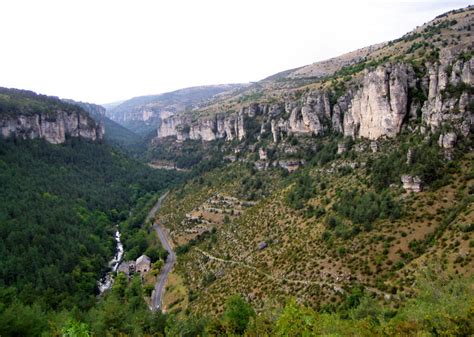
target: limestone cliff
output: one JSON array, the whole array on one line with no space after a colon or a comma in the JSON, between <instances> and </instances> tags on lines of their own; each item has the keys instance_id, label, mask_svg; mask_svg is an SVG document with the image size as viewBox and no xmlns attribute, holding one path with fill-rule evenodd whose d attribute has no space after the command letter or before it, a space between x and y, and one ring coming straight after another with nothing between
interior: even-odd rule
<instances>
[{"instance_id":1,"label":"limestone cliff","mask_svg":"<svg viewBox=\"0 0 474 337\"><path fill-rule=\"evenodd\" d=\"M184 115L174 116L163 120L158 129L157 138L175 136L179 140L190 139L208 141L223 138L229 140L237 139L241 140L246 137L245 120L258 119L261 124L261 134L267 129L272 133L274 143L289 134L299 134L318 135L328 132L341 133L349 137L375 140L381 137L392 138L399 134L402 128L412 119L421 118L421 132L436 132L444 123L455 127L465 136L470 132L472 117L471 107L473 102L472 92L473 80L473 59L464 61L454 58L442 60L441 65L427 64L421 69L425 72L420 77L420 68L417 75L411 64L403 62L389 62L364 70L360 77L341 95L334 100L335 93L329 90L311 90L298 97L284 98L280 102L268 103L254 103L241 107L239 113L220 113L212 117L207 116L192 119ZM417 110L422 111L421 116L417 116ZM420 95L425 96L424 100L420 99Z\"/></svg>"},{"instance_id":2,"label":"limestone cliff","mask_svg":"<svg viewBox=\"0 0 474 337\"><path fill-rule=\"evenodd\" d=\"M28 91L0 88L0 133L3 138L31 139L40 138L44 139L50 143L57 144L65 142L67 137L79 137L92 140L102 140L105 132L103 125L94 121L84 110L76 106L63 102L57 98L40 95Z\"/></svg>"},{"instance_id":3,"label":"limestone cliff","mask_svg":"<svg viewBox=\"0 0 474 337\"><path fill-rule=\"evenodd\" d=\"M474 84L474 58L467 61L458 60L451 63L443 58L441 64L427 64L428 74L425 80L428 84L428 97L422 108L422 119L428 129L435 131L439 129L443 124L448 123L452 125L461 132L464 136L468 135L472 126L473 119L472 110L473 98L472 87Z\"/></svg>"},{"instance_id":4,"label":"limestone cliff","mask_svg":"<svg viewBox=\"0 0 474 337\"><path fill-rule=\"evenodd\" d=\"M188 139L205 140L224 139L229 140L251 138L258 142L271 134L274 142L278 142L291 135L310 135L315 136L331 133L341 134L347 137L375 140L385 137L391 139L404 130L428 135L441 131L454 130L456 135L465 137L470 134L474 120L472 112L474 105L474 66L473 53L474 39L471 30L474 20L474 7L470 6L437 17L396 40L363 49L305 67L282 72L255 83L231 97L192 111L192 119L186 111L163 120L158 130L158 138L174 136L179 140Z\"/></svg>"},{"instance_id":5,"label":"limestone cliff","mask_svg":"<svg viewBox=\"0 0 474 337\"><path fill-rule=\"evenodd\" d=\"M239 89L245 86L240 84L226 84L222 85L215 85L186 88L170 92L157 95L134 97L108 109L106 113L109 118L129 128L133 131L141 133L155 128L162 120L170 117L180 112L189 111L196 109L206 104L212 99L216 97Z\"/></svg>"},{"instance_id":6,"label":"limestone cliff","mask_svg":"<svg viewBox=\"0 0 474 337\"><path fill-rule=\"evenodd\" d=\"M370 139L376 139L382 136L393 137L399 133L408 108L408 89L414 77L413 70L404 63L381 65L372 71L366 71L361 84L361 88L356 91L344 116L344 121L343 128L345 136L358 137L362 137Z\"/></svg>"}]
</instances>

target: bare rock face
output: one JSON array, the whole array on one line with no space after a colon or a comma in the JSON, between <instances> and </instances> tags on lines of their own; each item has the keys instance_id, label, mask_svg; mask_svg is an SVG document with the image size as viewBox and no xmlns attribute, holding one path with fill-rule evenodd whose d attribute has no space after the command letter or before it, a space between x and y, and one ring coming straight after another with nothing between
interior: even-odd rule
<instances>
[{"instance_id":1,"label":"bare rock face","mask_svg":"<svg viewBox=\"0 0 474 337\"><path fill-rule=\"evenodd\" d=\"M189 135L190 139L200 139L206 141L211 141L217 138L216 130L217 132L217 124L216 119L203 119L198 123L190 126L190 131Z\"/></svg>"},{"instance_id":2,"label":"bare rock face","mask_svg":"<svg viewBox=\"0 0 474 337\"><path fill-rule=\"evenodd\" d=\"M417 193L422 191L422 185L421 178L417 176L406 175L402 175L401 180L404 189L408 192L413 192Z\"/></svg>"},{"instance_id":3,"label":"bare rock face","mask_svg":"<svg viewBox=\"0 0 474 337\"><path fill-rule=\"evenodd\" d=\"M438 140L438 144L441 148L446 149L452 149L455 147L457 140L457 135L453 132L448 132L450 133L442 134L441 134Z\"/></svg>"},{"instance_id":4,"label":"bare rock face","mask_svg":"<svg viewBox=\"0 0 474 337\"><path fill-rule=\"evenodd\" d=\"M412 148L409 148L407 152L407 159L406 161L407 165L411 165L413 162L414 156L414 152Z\"/></svg>"},{"instance_id":5,"label":"bare rock face","mask_svg":"<svg viewBox=\"0 0 474 337\"><path fill-rule=\"evenodd\" d=\"M176 128L177 128L177 126L182 124L183 120L178 118L168 118L164 120L163 120L160 125L158 129L158 138L164 138L172 136L177 136L178 132Z\"/></svg>"},{"instance_id":6,"label":"bare rock face","mask_svg":"<svg viewBox=\"0 0 474 337\"><path fill-rule=\"evenodd\" d=\"M238 112L227 113L223 111L212 117L206 115L195 120L185 115L175 115L163 119L158 129L158 138L173 136L178 140L191 139L210 141L218 139L233 140L242 140L247 137L246 122L254 120L260 123L260 137L270 130L275 143L290 134L320 135L330 131L354 138L366 138L374 141L382 137L392 138L399 134L403 125L408 131L426 134L434 132L445 124L453 126L459 136L469 136L474 120L472 112L473 101L472 92L474 62L457 60L452 56L440 57L440 64L427 64L424 75L414 71L412 65L401 62L384 64L372 69L366 69L355 81L350 83L346 92L333 101L334 92L324 89L314 89L301 95L292 94L282 95L282 101L275 103L252 103L238 108ZM404 121L417 120L421 117L421 125L414 127L404 125ZM376 143L371 143L372 152L378 151Z\"/></svg>"},{"instance_id":7,"label":"bare rock face","mask_svg":"<svg viewBox=\"0 0 474 337\"><path fill-rule=\"evenodd\" d=\"M176 137L177 141L183 141L187 139L209 141L224 138L228 140L232 140L235 138L242 140L246 135L244 127L244 113L240 113L236 115L227 116L223 115L219 115L212 118L203 118L193 121L189 118L184 117L172 116L163 120L159 126L157 132L157 138Z\"/></svg>"},{"instance_id":8,"label":"bare rock face","mask_svg":"<svg viewBox=\"0 0 474 337\"><path fill-rule=\"evenodd\" d=\"M340 154L345 153L347 150L347 146L346 144L342 142L343 143L339 143L338 145L338 149L337 153Z\"/></svg>"},{"instance_id":9,"label":"bare rock face","mask_svg":"<svg viewBox=\"0 0 474 337\"><path fill-rule=\"evenodd\" d=\"M374 153L376 153L378 150L378 145L376 141L372 141L370 144L371 151Z\"/></svg>"},{"instance_id":10,"label":"bare rock face","mask_svg":"<svg viewBox=\"0 0 474 337\"><path fill-rule=\"evenodd\" d=\"M440 64L427 64L428 72L427 80L428 84L428 98L425 102L422 108L422 119L425 125L433 132L439 129L443 124L448 123L460 129L464 136L468 136L473 120L472 112L470 108L472 106L474 99L469 93L468 87L474 85L474 59L465 62L457 61L452 65L451 73L447 73L450 68L449 60L442 59Z\"/></svg>"},{"instance_id":11,"label":"bare rock face","mask_svg":"<svg viewBox=\"0 0 474 337\"><path fill-rule=\"evenodd\" d=\"M410 77L414 76L413 72L409 66L403 63L393 64L378 66L374 71L367 71L362 82L362 88L355 93L351 106L344 118L344 135L354 137L362 137L370 139L376 139L382 136L393 137L399 133L404 118L407 113L408 96L408 92Z\"/></svg>"},{"instance_id":12,"label":"bare rock face","mask_svg":"<svg viewBox=\"0 0 474 337\"><path fill-rule=\"evenodd\" d=\"M275 120L272 120L271 123L271 130L273 138L274 143L277 143L279 140L279 129Z\"/></svg>"},{"instance_id":13,"label":"bare rock face","mask_svg":"<svg viewBox=\"0 0 474 337\"><path fill-rule=\"evenodd\" d=\"M317 135L323 133L324 129L322 123L322 119L325 118L331 119L331 113L329 101L329 96L327 92L317 92L312 92L303 99L304 103L301 108L297 106L292 109L289 121L289 132L296 133L304 133Z\"/></svg>"},{"instance_id":14,"label":"bare rock face","mask_svg":"<svg viewBox=\"0 0 474 337\"><path fill-rule=\"evenodd\" d=\"M236 120L235 125L235 133L238 140L242 140L245 138L246 134L245 128L244 125L244 114L239 114L239 115Z\"/></svg>"},{"instance_id":15,"label":"bare rock face","mask_svg":"<svg viewBox=\"0 0 474 337\"><path fill-rule=\"evenodd\" d=\"M348 112L351 102L351 91L349 91L343 96L339 97L336 103L333 108L333 111L331 119L332 128L333 132L339 133L343 133L344 130L343 125L343 119L344 113Z\"/></svg>"},{"instance_id":16,"label":"bare rock face","mask_svg":"<svg viewBox=\"0 0 474 337\"><path fill-rule=\"evenodd\" d=\"M5 138L15 137L21 139L30 139L41 138L53 144L59 144L65 142L67 135L74 137L79 137L92 140L102 140L105 132L103 125L97 123L85 113L73 112L59 110L48 115L37 113L39 114L11 116L4 116L0 117L0 124L1 136Z\"/></svg>"},{"instance_id":17,"label":"bare rock face","mask_svg":"<svg viewBox=\"0 0 474 337\"><path fill-rule=\"evenodd\" d=\"M299 160L281 160L279 161L278 162L278 166L279 166L290 172L292 172L298 169L303 163Z\"/></svg>"}]
</instances>

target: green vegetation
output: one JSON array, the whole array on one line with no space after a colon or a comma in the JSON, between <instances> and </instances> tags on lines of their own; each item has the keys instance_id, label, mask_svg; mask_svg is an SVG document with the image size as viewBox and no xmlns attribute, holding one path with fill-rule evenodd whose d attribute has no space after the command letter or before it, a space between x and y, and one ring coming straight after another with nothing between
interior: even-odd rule
<instances>
[{"instance_id":1,"label":"green vegetation","mask_svg":"<svg viewBox=\"0 0 474 337\"><path fill-rule=\"evenodd\" d=\"M349 191L343 191L339 193L339 199L334 205L335 210L342 215L349 219L355 224L361 224L367 230L371 229L374 222L378 219L386 219L384 218L398 219L401 215L401 207L397 202L393 200L392 196L386 191L380 194L375 193L371 191L360 191L356 189Z\"/></svg>"},{"instance_id":2,"label":"green vegetation","mask_svg":"<svg viewBox=\"0 0 474 337\"><path fill-rule=\"evenodd\" d=\"M388 187L392 184L399 184L401 175L408 174L420 176L424 184L428 185L433 184L444 176L445 164L440 150L436 142L437 135L433 135L428 141L419 140L418 138L406 141L402 141L403 146L397 146L386 152L374 159L370 158L367 163L367 170L371 178L373 185L376 189L384 189ZM412 163L407 163L407 153L410 148L413 152Z\"/></svg>"},{"instance_id":3,"label":"green vegetation","mask_svg":"<svg viewBox=\"0 0 474 337\"><path fill-rule=\"evenodd\" d=\"M15 116L19 114L27 115L42 114L47 116L51 115L55 115L58 110L63 110L73 113L81 113L85 116L90 117L85 113L83 109L73 104L65 102L56 97L37 94L31 91L5 88L0 87L0 115L6 115Z\"/></svg>"},{"instance_id":4,"label":"green vegetation","mask_svg":"<svg viewBox=\"0 0 474 337\"><path fill-rule=\"evenodd\" d=\"M179 316L149 311L143 299L139 278L137 276L128 282L123 274L119 275L111 291L93 308L83 313L75 311L45 312L34 306L18 304L14 297L9 297L2 293L1 299L8 307L0 316L0 335L5 336L35 336L39 335L88 336L122 335L139 336L147 335L168 336L385 336L437 336L441 335L454 336L468 336L474 334L474 295L472 287L473 277L467 278L453 277L432 268L427 268L417 282L417 295L397 309L382 305L372 295L356 290L346 296L345 302L334 311L315 310L289 299L285 305L257 314L249 303L237 295L231 296L227 301L223 315L219 317L189 315Z\"/></svg>"},{"instance_id":5,"label":"green vegetation","mask_svg":"<svg viewBox=\"0 0 474 337\"><path fill-rule=\"evenodd\" d=\"M146 143L147 139L140 136L126 128L115 122L106 117L102 117L104 118L99 118L103 121L106 132L104 137L106 142L114 146L119 148L126 153L134 157L139 158L143 157L147 147Z\"/></svg>"},{"instance_id":6,"label":"green vegetation","mask_svg":"<svg viewBox=\"0 0 474 337\"><path fill-rule=\"evenodd\" d=\"M301 209L305 207L305 203L310 199L315 196L315 187L313 182L308 175L301 175L296 181L292 189L287 193L286 200L288 205L293 208L297 210Z\"/></svg>"},{"instance_id":7,"label":"green vegetation","mask_svg":"<svg viewBox=\"0 0 474 337\"><path fill-rule=\"evenodd\" d=\"M0 196L0 256L0 284L3 289L10 289L20 302L30 305L37 302L43 309L73 307L88 308L95 304L96 282L106 270L107 262L113 254L114 244L113 236L114 224L125 221L122 226L125 247L131 251L148 247L141 245L141 226L147 210L142 209L153 196L178 181L176 173L153 170L126 157L118 151L106 145L72 139L62 145L51 145L44 141L0 141L0 185L2 189Z\"/></svg>"}]
</instances>

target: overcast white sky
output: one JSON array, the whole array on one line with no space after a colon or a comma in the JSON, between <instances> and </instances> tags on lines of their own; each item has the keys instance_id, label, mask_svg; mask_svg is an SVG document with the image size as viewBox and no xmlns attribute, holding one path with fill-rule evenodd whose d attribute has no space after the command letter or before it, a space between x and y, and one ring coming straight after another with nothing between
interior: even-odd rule
<instances>
[{"instance_id":1,"label":"overcast white sky","mask_svg":"<svg viewBox=\"0 0 474 337\"><path fill-rule=\"evenodd\" d=\"M97 103L105 103L129 98L134 96L159 93L197 85L256 81L280 71L332 57L368 45L400 37L406 32L448 10L467 6L474 1L448 0L441 1L341 0L289 0L285 1L273 0L126 0L0 0L0 86L21 88L56 96Z\"/></svg>"}]
</instances>

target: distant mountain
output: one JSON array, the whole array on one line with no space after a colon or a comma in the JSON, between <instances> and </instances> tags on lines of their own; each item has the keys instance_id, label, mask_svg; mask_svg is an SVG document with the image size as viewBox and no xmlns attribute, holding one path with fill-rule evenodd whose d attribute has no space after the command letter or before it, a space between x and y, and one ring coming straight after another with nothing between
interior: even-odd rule
<instances>
[{"instance_id":1,"label":"distant mountain","mask_svg":"<svg viewBox=\"0 0 474 337\"><path fill-rule=\"evenodd\" d=\"M222 85L215 85L186 88L171 92L155 95L135 97L125 101L117 105L113 103L107 105L106 116L135 132L143 134L156 130L161 120L177 113L196 109L205 106L217 95L222 95L227 93L234 96L239 90L248 86L245 84L224 84Z\"/></svg>"},{"instance_id":2,"label":"distant mountain","mask_svg":"<svg viewBox=\"0 0 474 337\"><path fill-rule=\"evenodd\" d=\"M297 68L283 71L251 85L231 96L219 97L206 105L190 111L179 112L169 117L163 116L157 132L157 141L170 137L180 142L188 139L208 141L222 139L231 142L235 140L250 142L253 134L255 139L271 133L274 145L293 134L317 136L335 134L356 139L367 138L374 140L384 137L393 138L408 128L418 128L423 131L434 133L442 129L453 128L463 135L469 134L471 126L473 67L472 56L473 36L471 31L474 9L469 7L465 9L444 14L397 39L359 49L333 58Z\"/></svg>"},{"instance_id":3,"label":"distant mountain","mask_svg":"<svg viewBox=\"0 0 474 337\"><path fill-rule=\"evenodd\" d=\"M115 107L123 103L124 101L125 103L125 100L122 100L118 101L109 103L101 104L101 106L105 108L107 110L113 109Z\"/></svg>"}]
</instances>

